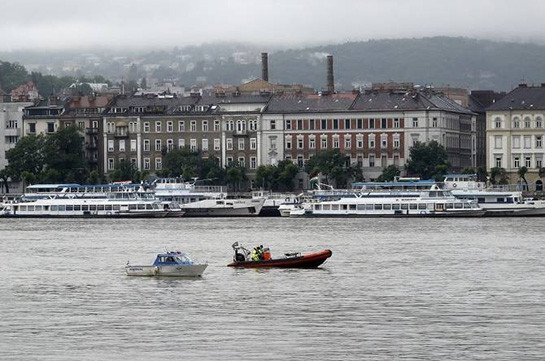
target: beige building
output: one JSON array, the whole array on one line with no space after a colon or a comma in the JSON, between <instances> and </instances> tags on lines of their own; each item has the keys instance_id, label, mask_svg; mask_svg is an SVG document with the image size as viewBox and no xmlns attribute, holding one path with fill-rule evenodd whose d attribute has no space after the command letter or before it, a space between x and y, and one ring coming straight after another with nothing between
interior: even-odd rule
<instances>
[{"instance_id":1,"label":"beige building","mask_svg":"<svg viewBox=\"0 0 545 361\"><path fill-rule=\"evenodd\" d=\"M526 178L529 183L535 183L537 188L542 188L544 179L539 176L539 170L544 167L544 163L545 111L545 84L538 86L528 86L523 83L488 108L486 112L487 130L487 171L495 167L504 168L507 172L511 184L519 182L518 170L522 167L526 167L528 171Z\"/></svg>"}]
</instances>

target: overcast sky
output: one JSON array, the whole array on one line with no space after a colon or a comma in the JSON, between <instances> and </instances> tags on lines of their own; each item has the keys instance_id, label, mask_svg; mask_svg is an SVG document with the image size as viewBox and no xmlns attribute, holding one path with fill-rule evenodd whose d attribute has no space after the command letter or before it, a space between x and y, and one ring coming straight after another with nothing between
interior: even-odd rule
<instances>
[{"instance_id":1,"label":"overcast sky","mask_svg":"<svg viewBox=\"0 0 545 361\"><path fill-rule=\"evenodd\" d=\"M168 47L200 44L204 42L227 41L249 42L271 46L295 46L338 43L348 41L389 38L404 38L445 35L500 40L527 41L545 43L544 22L545 0L287 0L103 0L81 1L51 0L44 1L28 0L0 1L0 50L48 48L83 48L99 46L110 47Z\"/></svg>"}]
</instances>

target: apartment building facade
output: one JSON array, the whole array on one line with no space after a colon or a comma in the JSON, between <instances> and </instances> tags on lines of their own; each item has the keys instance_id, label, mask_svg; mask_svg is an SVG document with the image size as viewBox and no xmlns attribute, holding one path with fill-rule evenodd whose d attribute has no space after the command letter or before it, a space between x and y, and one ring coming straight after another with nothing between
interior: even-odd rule
<instances>
[{"instance_id":1,"label":"apartment building facade","mask_svg":"<svg viewBox=\"0 0 545 361\"><path fill-rule=\"evenodd\" d=\"M25 107L32 105L34 103L28 102L11 102L9 98L8 97L1 99L6 101L0 102L0 170L4 169L8 163L6 156L6 152L14 147L23 134L22 129L24 111Z\"/></svg>"},{"instance_id":2,"label":"apartment building facade","mask_svg":"<svg viewBox=\"0 0 545 361\"><path fill-rule=\"evenodd\" d=\"M520 85L486 109L487 133L487 166L488 172L493 167L504 168L508 174L510 183L515 183L519 182L518 170L522 167L526 167L528 171L526 178L530 183L534 183L542 188L544 179L539 176L539 170L544 167L545 152L544 148L545 126L545 83L538 86L529 86L525 84Z\"/></svg>"}]
</instances>

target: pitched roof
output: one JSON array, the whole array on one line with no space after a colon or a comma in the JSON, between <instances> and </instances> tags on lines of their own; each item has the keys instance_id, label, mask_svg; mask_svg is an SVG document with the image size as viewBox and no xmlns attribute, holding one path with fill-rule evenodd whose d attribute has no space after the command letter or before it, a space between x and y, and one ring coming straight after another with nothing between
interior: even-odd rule
<instances>
[{"instance_id":1,"label":"pitched roof","mask_svg":"<svg viewBox=\"0 0 545 361\"><path fill-rule=\"evenodd\" d=\"M545 84L538 86L528 86L523 83L502 98L487 108L487 111L517 110L545 110Z\"/></svg>"},{"instance_id":2,"label":"pitched roof","mask_svg":"<svg viewBox=\"0 0 545 361\"><path fill-rule=\"evenodd\" d=\"M343 111L348 111L357 95L354 93L339 93L337 94L323 95L323 96L315 94L305 96L303 95L276 95L272 97L268 105L266 112L270 113L293 112L314 112Z\"/></svg>"}]
</instances>

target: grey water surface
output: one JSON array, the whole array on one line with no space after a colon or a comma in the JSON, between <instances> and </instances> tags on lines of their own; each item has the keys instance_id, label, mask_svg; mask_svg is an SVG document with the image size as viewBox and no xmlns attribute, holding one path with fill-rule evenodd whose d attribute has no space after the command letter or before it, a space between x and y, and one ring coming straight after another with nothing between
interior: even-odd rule
<instances>
[{"instance_id":1,"label":"grey water surface","mask_svg":"<svg viewBox=\"0 0 545 361\"><path fill-rule=\"evenodd\" d=\"M100 360L109 359L138 360L161 359L206 360L381 360L404 359L427 360L536 360L545 358L545 223L539 218L460 219L287 219L283 218L183 219L154 220L30 219L0 219L0 360ZM231 244L236 241L251 247L261 244L271 247L273 257L289 251L308 251L330 248L334 255L322 268L314 270L239 270L226 267L232 256ZM208 261L209 266L201 279L144 278L126 277L124 264L148 264L165 248L189 252L197 260Z\"/></svg>"}]
</instances>

